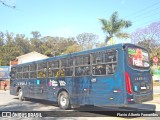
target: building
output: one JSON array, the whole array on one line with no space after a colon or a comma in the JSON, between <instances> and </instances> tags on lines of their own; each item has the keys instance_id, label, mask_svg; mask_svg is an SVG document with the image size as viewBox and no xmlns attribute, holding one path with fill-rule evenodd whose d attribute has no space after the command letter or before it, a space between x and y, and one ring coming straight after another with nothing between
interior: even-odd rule
<instances>
[{"instance_id":1,"label":"building","mask_svg":"<svg viewBox=\"0 0 160 120\"><path fill-rule=\"evenodd\" d=\"M9 89L10 85L10 75L9 77L10 71L10 66L0 66L0 89L3 89L4 87L4 82L8 83L7 84L7 88L5 89Z\"/></svg>"},{"instance_id":2,"label":"building","mask_svg":"<svg viewBox=\"0 0 160 120\"><path fill-rule=\"evenodd\" d=\"M27 54L26 54L16 57L16 59L10 62L10 66L14 65L19 64L30 62L44 59L48 58L48 56L41 54L37 52L33 51L34 52L31 52Z\"/></svg>"},{"instance_id":3,"label":"building","mask_svg":"<svg viewBox=\"0 0 160 120\"><path fill-rule=\"evenodd\" d=\"M5 73L4 75L4 70L7 70L8 67L9 72L8 70L8 77L9 75L10 69L11 68L9 67L14 65L30 62L40 60L48 58L48 56L41 54L37 52L33 51L34 52L31 52L27 54L22 55L17 57L16 58L15 60L11 61L10 62L10 66L7 67L6 69L6 66L0 66L0 89L3 89L3 86L4 80L7 84L7 89L11 88L10 87L10 79L5 77L6 75Z\"/></svg>"}]
</instances>

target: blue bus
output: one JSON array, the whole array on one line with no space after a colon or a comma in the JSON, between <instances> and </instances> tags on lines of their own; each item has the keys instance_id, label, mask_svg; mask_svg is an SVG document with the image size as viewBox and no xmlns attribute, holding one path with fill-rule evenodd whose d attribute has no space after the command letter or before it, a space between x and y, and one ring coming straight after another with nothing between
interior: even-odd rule
<instances>
[{"instance_id":1,"label":"blue bus","mask_svg":"<svg viewBox=\"0 0 160 120\"><path fill-rule=\"evenodd\" d=\"M16 65L11 67L11 74L10 72L11 79L10 94L18 96L21 101L25 98L30 98L41 99L58 102L61 109L67 109L71 107L76 107L84 105L105 106L123 106L132 105L143 102L153 100L153 89L152 78L150 68L149 54L146 49L136 45L127 43L128 44L117 44L100 48L64 55L54 57L28 63Z\"/></svg>"}]
</instances>

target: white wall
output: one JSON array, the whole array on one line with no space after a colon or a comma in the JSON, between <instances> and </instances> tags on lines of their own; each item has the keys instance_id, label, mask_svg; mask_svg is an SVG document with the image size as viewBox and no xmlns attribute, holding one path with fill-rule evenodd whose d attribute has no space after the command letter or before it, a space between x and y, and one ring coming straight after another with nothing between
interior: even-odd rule
<instances>
[{"instance_id":1,"label":"white wall","mask_svg":"<svg viewBox=\"0 0 160 120\"><path fill-rule=\"evenodd\" d=\"M31 53L29 54L28 54L18 57L18 64L20 64L34 61L44 59L49 57L39 54L35 53Z\"/></svg>"}]
</instances>

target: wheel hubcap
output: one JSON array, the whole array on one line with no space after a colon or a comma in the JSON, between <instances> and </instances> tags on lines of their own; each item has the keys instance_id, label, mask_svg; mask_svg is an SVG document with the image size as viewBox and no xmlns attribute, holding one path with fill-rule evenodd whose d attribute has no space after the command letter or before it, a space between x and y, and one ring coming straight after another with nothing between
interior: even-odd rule
<instances>
[{"instance_id":1,"label":"wheel hubcap","mask_svg":"<svg viewBox=\"0 0 160 120\"><path fill-rule=\"evenodd\" d=\"M66 100L65 96L62 95L60 101L61 105L64 106L65 106L67 102L67 98Z\"/></svg>"}]
</instances>

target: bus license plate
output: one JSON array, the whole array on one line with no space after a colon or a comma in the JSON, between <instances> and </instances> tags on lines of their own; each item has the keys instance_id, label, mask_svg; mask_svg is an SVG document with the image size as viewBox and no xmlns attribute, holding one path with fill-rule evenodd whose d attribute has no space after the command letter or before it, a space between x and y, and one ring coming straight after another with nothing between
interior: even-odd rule
<instances>
[{"instance_id":1,"label":"bus license plate","mask_svg":"<svg viewBox=\"0 0 160 120\"><path fill-rule=\"evenodd\" d=\"M142 90L146 89L146 87L141 87Z\"/></svg>"}]
</instances>

